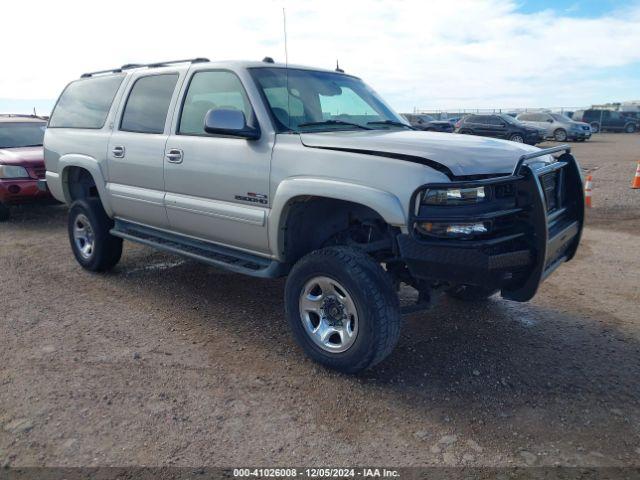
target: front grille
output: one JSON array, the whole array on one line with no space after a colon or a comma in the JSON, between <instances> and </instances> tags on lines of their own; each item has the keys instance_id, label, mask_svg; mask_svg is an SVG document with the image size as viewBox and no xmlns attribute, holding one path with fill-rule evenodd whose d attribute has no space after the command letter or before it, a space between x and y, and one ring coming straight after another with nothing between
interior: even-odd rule
<instances>
[{"instance_id":1,"label":"front grille","mask_svg":"<svg viewBox=\"0 0 640 480\"><path fill-rule=\"evenodd\" d=\"M558 186L558 172L551 172L541 176L540 180L543 190L548 213L549 212L552 212L559 207L558 202L558 194L557 190Z\"/></svg>"},{"instance_id":2,"label":"front grille","mask_svg":"<svg viewBox=\"0 0 640 480\"><path fill-rule=\"evenodd\" d=\"M44 179L46 175L46 168L44 167L35 167L31 169L34 177L40 179Z\"/></svg>"}]
</instances>

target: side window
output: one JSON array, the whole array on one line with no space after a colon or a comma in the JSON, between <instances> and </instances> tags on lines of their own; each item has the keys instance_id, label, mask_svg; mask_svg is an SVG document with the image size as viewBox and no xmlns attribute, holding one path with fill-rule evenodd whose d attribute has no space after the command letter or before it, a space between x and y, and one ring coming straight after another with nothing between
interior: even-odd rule
<instances>
[{"instance_id":1,"label":"side window","mask_svg":"<svg viewBox=\"0 0 640 480\"><path fill-rule=\"evenodd\" d=\"M62 93L56 105L49 122L49 128L76 128L99 129L104 126L108 113L116 93L121 84L124 77L123 75L117 75L77 80L69 84Z\"/></svg>"},{"instance_id":2,"label":"side window","mask_svg":"<svg viewBox=\"0 0 640 480\"><path fill-rule=\"evenodd\" d=\"M136 81L131 90L121 119L120 130L132 132L163 134L170 102L178 79L178 74L163 74L159 75L141 77Z\"/></svg>"},{"instance_id":3,"label":"side window","mask_svg":"<svg viewBox=\"0 0 640 480\"><path fill-rule=\"evenodd\" d=\"M497 126L504 125L505 123L505 121L500 118L496 116L489 116L488 119L487 123L490 125Z\"/></svg>"},{"instance_id":4,"label":"side window","mask_svg":"<svg viewBox=\"0 0 640 480\"><path fill-rule=\"evenodd\" d=\"M471 115L467 117L466 116L465 122L477 124L484 124L483 120L482 122L482 117L477 115Z\"/></svg>"},{"instance_id":5,"label":"side window","mask_svg":"<svg viewBox=\"0 0 640 480\"><path fill-rule=\"evenodd\" d=\"M518 119L522 121L534 121L534 118L533 114L522 114L518 116Z\"/></svg>"},{"instance_id":6,"label":"side window","mask_svg":"<svg viewBox=\"0 0 640 480\"><path fill-rule=\"evenodd\" d=\"M204 130L204 119L207 112L211 109L233 109L242 111L249 123L253 114L247 95L239 79L234 73L227 71L201 71L194 74L191 80L184 100L178 129L178 133L190 135L208 135Z\"/></svg>"}]
</instances>

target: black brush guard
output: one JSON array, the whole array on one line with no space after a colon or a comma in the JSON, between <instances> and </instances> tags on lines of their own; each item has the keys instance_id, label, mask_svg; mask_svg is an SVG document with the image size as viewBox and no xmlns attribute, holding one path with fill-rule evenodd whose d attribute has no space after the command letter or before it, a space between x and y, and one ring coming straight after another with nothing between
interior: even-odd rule
<instances>
[{"instance_id":1,"label":"black brush guard","mask_svg":"<svg viewBox=\"0 0 640 480\"><path fill-rule=\"evenodd\" d=\"M573 258L579 244L584 222L584 199L580 169L568 146L564 145L521 156L511 175L478 180L424 185L415 191L410 202L409 234L400 234L397 238L400 256L414 278L454 284L476 285L500 290L503 297L517 301L528 301L534 296L541 282L563 263ZM470 188L484 186L490 197L485 203L472 206L427 206L419 204L425 189L444 188ZM474 223L485 222L492 226L489 233L462 240L430 237L418 232L416 225L423 222L458 223ZM562 152L553 164L531 162L537 157Z\"/></svg>"}]
</instances>

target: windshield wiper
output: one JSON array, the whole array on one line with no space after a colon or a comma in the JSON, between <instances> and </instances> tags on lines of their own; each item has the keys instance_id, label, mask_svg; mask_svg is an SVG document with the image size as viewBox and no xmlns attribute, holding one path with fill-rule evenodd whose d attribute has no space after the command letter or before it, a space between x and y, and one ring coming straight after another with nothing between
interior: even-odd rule
<instances>
[{"instance_id":1,"label":"windshield wiper","mask_svg":"<svg viewBox=\"0 0 640 480\"><path fill-rule=\"evenodd\" d=\"M307 122L299 124L298 127L317 126L328 125L328 126L332 125L345 126L352 126L367 130L372 130L372 128L356 123L339 120L324 120L326 121Z\"/></svg>"},{"instance_id":2,"label":"windshield wiper","mask_svg":"<svg viewBox=\"0 0 640 480\"><path fill-rule=\"evenodd\" d=\"M407 128L413 130L415 130L415 128L411 126L401 122L390 120L384 120L382 121L373 121L367 122L367 125L382 125L399 126Z\"/></svg>"}]
</instances>

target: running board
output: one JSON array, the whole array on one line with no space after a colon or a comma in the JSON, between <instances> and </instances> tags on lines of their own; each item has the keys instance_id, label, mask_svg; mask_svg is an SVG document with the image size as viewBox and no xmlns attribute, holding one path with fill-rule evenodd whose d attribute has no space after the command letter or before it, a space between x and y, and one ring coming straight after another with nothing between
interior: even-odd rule
<instances>
[{"instance_id":1,"label":"running board","mask_svg":"<svg viewBox=\"0 0 640 480\"><path fill-rule=\"evenodd\" d=\"M195 239L122 220L116 218L114 227L109 231L113 235L128 240L150 246L157 249L173 253L234 272L262 278L273 278L285 275L287 271L286 264L230 248Z\"/></svg>"}]
</instances>

